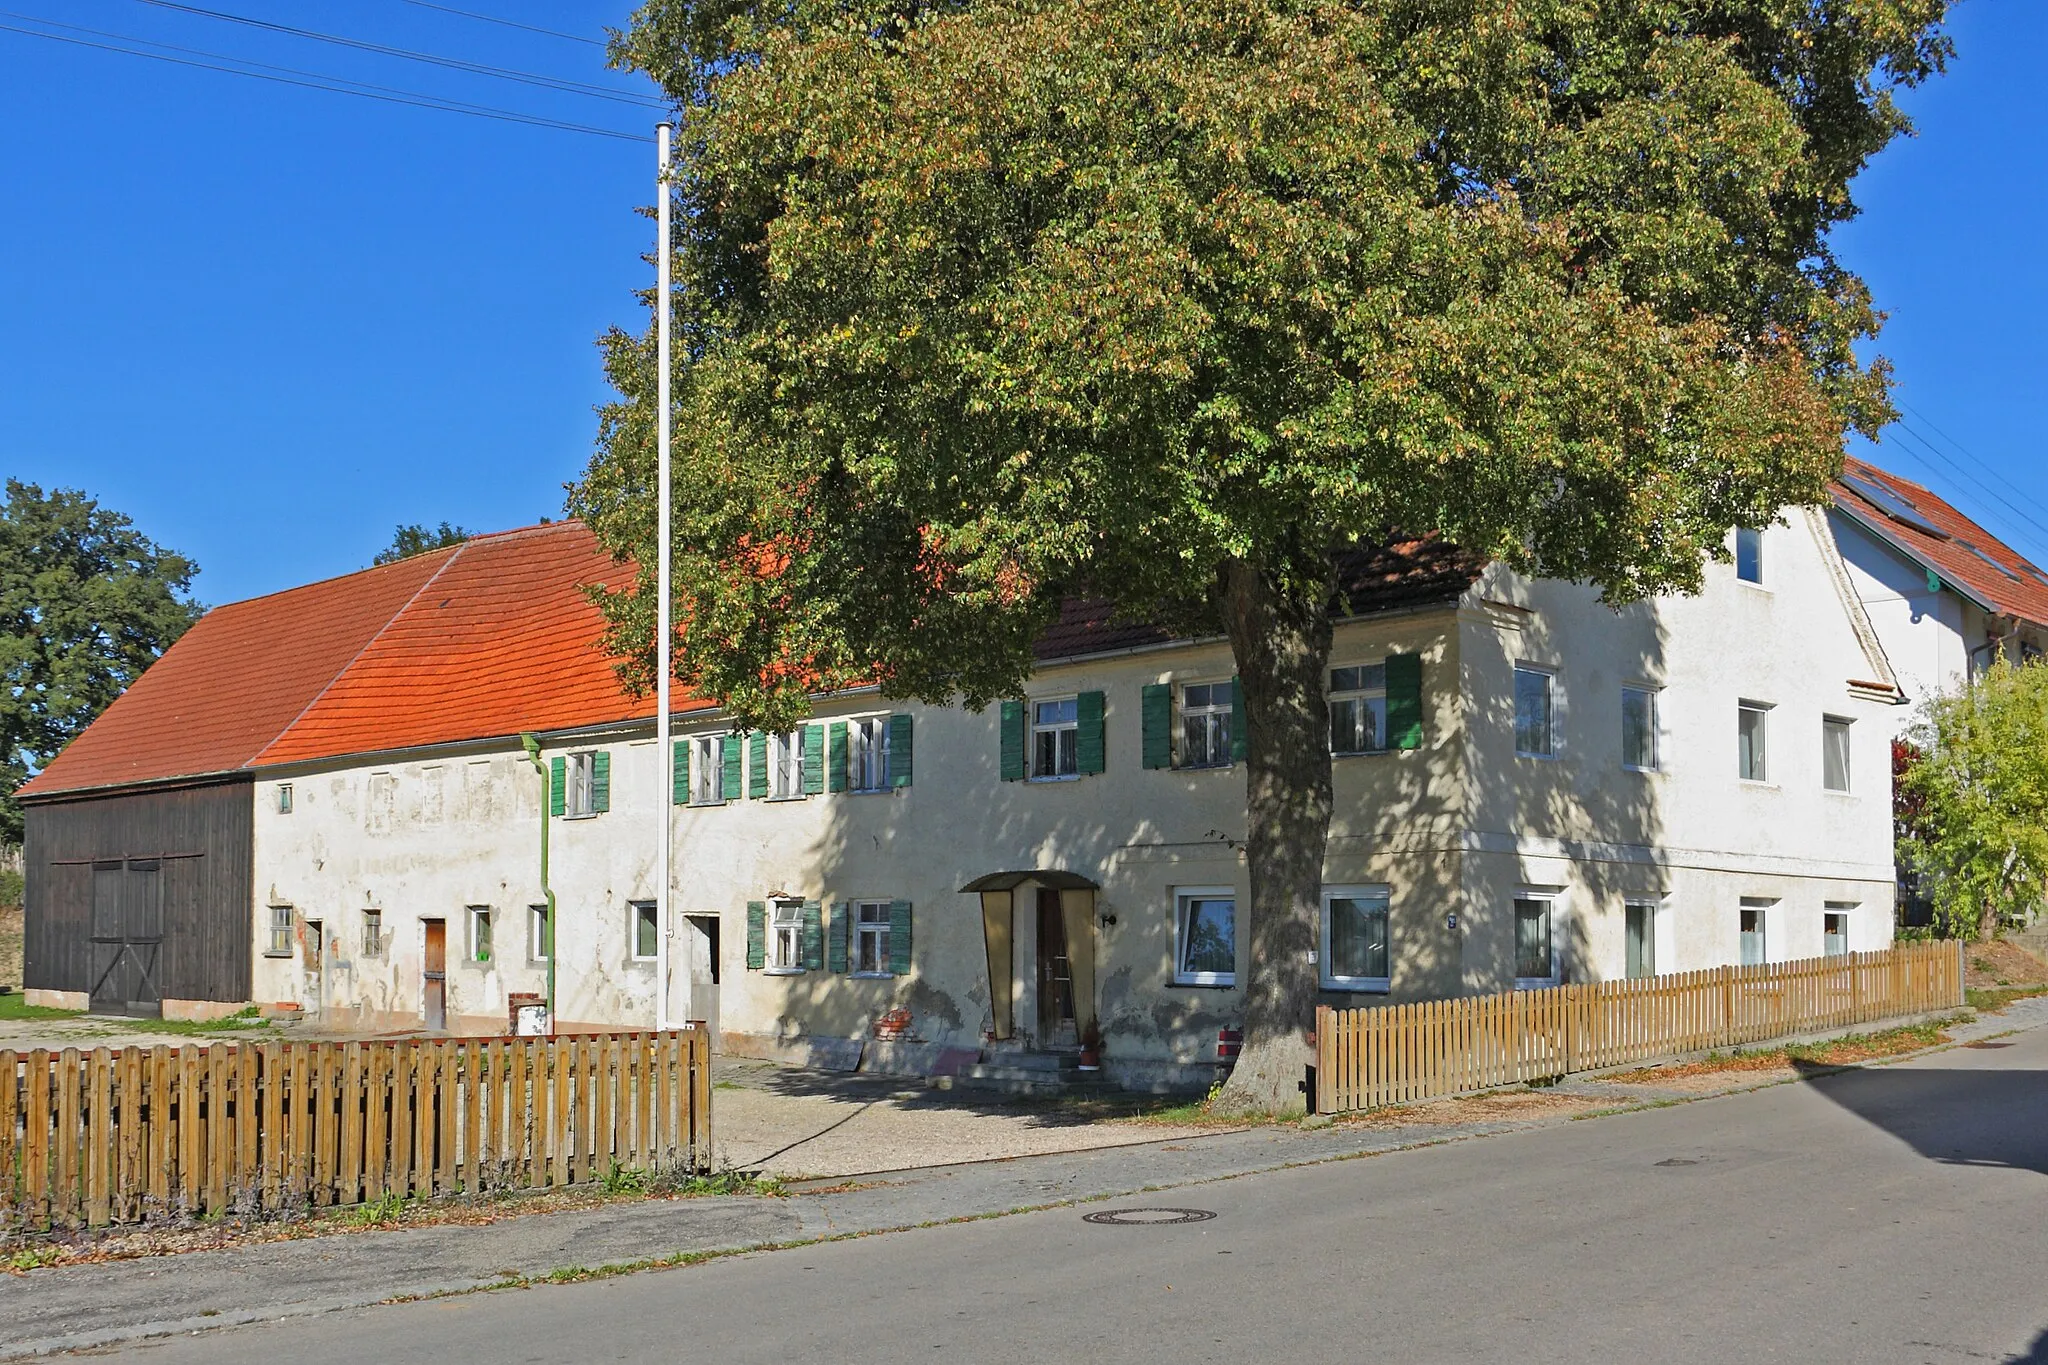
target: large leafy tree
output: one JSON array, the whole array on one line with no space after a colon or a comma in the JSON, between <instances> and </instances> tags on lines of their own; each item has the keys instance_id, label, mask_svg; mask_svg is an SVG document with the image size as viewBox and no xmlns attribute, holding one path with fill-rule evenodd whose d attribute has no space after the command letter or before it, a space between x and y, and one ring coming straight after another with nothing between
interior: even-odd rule
<instances>
[{"instance_id":1,"label":"large leafy tree","mask_svg":"<svg viewBox=\"0 0 2048 1365\"><path fill-rule=\"evenodd\" d=\"M1230 639L1242 675L1248 727L1249 950L1244 1051L1227 1095L1256 1108L1295 1102L1317 981L1309 957L1331 807L1324 690L1337 555L1396 532L1432 532L1524 570L1596 583L1610 602L1696 588L1728 529L1820 497L1848 427L1871 431L1888 416L1884 371L1854 350L1878 325L1863 285L1835 259L1828 232L1853 214L1848 182L1906 124L1889 93L1941 68L1943 0L1172 0L649 0L615 54L656 77L680 107L676 559L680 677L751 723L785 724L804 710L806 688L877 678L888 693L979 706L1018 687L1062 595L1108 596L1123 612ZM613 549L653 565L652 332L607 340L618 401L603 411L598 451L571 504ZM607 603L632 677L649 678L652 594L645 583Z\"/></svg>"},{"instance_id":2,"label":"large leafy tree","mask_svg":"<svg viewBox=\"0 0 2048 1365\"><path fill-rule=\"evenodd\" d=\"M10 479L0 509L0 843L19 843L23 824L14 791L98 716L139 674L186 630L202 611L188 593L197 566L183 556L164 549L135 529L130 519L77 490L52 490Z\"/></svg>"},{"instance_id":3,"label":"large leafy tree","mask_svg":"<svg viewBox=\"0 0 2048 1365\"><path fill-rule=\"evenodd\" d=\"M391 544L376 554L372 565L383 565L464 543L475 534L469 530L444 520L436 528L422 524L401 524L395 528Z\"/></svg>"}]
</instances>

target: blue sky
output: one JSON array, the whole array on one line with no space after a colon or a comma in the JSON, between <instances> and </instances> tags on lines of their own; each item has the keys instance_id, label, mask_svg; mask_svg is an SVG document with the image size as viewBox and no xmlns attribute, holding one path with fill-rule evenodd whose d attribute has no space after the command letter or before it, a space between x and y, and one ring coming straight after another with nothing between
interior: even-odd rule
<instances>
[{"instance_id":1,"label":"blue sky","mask_svg":"<svg viewBox=\"0 0 2048 1365\"><path fill-rule=\"evenodd\" d=\"M560 514L563 484L581 471L605 389L593 340L612 321L638 322L632 291L645 283L652 225L633 210L652 201L652 145L381 104L0 32L0 474L88 490L200 564L199 596L221 603L364 566L402 520L498 529ZM1949 76L1905 97L1921 135L1891 148L1858 183L1865 217L1841 234L1842 250L1892 316L1880 348L1894 360L1911 430L1886 439L1877 460L1936 489L2048 565L2048 474L2035 439L2048 371L2048 280L2040 225L2048 220L2048 7L2022 0L1966 0L1951 25L1961 53ZM646 135L654 111L335 47L129 0L15 0L25 13L132 37ZM645 84L604 70L598 47L452 15L409 0L201 0L198 7L645 95ZM575 0L446 0L450 6L595 38L628 7Z\"/></svg>"}]
</instances>

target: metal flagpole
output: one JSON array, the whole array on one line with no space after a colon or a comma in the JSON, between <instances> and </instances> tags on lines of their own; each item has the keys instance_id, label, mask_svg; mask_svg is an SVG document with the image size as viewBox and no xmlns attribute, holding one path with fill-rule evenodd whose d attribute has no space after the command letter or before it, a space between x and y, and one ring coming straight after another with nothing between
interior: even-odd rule
<instances>
[{"instance_id":1,"label":"metal flagpole","mask_svg":"<svg viewBox=\"0 0 2048 1365\"><path fill-rule=\"evenodd\" d=\"M656 312L658 393L657 560L657 747L661 777L656 803L659 825L659 853L657 863L657 1030L670 1028L671 847L674 770L670 697L672 666L671 535L671 379L670 328L671 258L670 123L664 122L657 127L658 198L657 308Z\"/></svg>"}]
</instances>

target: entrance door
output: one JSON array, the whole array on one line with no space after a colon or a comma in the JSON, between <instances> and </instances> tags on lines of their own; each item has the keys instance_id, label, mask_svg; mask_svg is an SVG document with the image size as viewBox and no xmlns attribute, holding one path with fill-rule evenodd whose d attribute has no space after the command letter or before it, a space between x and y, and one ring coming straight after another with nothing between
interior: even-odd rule
<instances>
[{"instance_id":1,"label":"entrance door","mask_svg":"<svg viewBox=\"0 0 2048 1365\"><path fill-rule=\"evenodd\" d=\"M1039 888L1037 902L1037 988L1039 1021L1038 1036L1042 1045L1071 1046L1078 1042L1074 1015L1072 971L1059 893L1049 888Z\"/></svg>"},{"instance_id":2,"label":"entrance door","mask_svg":"<svg viewBox=\"0 0 2048 1365\"><path fill-rule=\"evenodd\" d=\"M683 940L688 987L688 1000L684 1017L690 1022L704 1022L714 1042L718 1036L718 1007L720 968L720 919L714 915L686 915L683 921L685 928Z\"/></svg>"},{"instance_id":3,"label":"entrance door","mask_svg":"<svg viewBox=\"0 0 2048 1365\"><path fill-rule=\"evenodd\" d=\"M443 1031L447 1028L445 994L446 922L442 919L422 920L424 931L423 1001L424 1024L428 1030Z\"/></svg>"},{"instance_id":4,"label":"entrance door","mask_svg":"<svg viewBox=\"0 0 2048 1365\"><path fill-rule=\"evenodd\" d=\"M154 859L96 864L93 869L93 903L91 925L92 983L88 998L94 1011L154 1017L162 1012L157 981L162 940L162 911L159 865Z\"/></svg>"}]
</instances>

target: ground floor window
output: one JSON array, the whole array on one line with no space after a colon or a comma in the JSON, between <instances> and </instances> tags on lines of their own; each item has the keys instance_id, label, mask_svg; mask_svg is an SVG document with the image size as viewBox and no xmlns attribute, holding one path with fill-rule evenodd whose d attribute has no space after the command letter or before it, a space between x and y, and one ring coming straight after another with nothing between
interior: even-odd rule
<instances>
[{"instance_id":1,"label":"ground floor window","mask_svg":"<svg viewBox=\"0 0 2048 1365\"><path fill-rule=\"evenodd\" d=\"M891 932L891 902L883 900L855 902L853 926L855 936L853 968L854 974L866 976L884 976L892 974L890 964Z\"/></svg>"},{"instance_id":2,"label":"ground floor window","mask_svg":"<svg viewBox=\"0 0 2048 1365\"><path fill-rule=\"evenodd\" d=\"M1554 892L1532 890L1519 893L1514 900L1514 925L1515 973L1518 986L1537 988L1558 984L1560 977L1555 940L1556 900Z\"/></svg>"},{"instance_id":3,"label":"ground floor window","mask_svg":"<svg viewBox=\"0 0 2048 1365\"><path fill-rule=\"evenodd\" d=\"M1630 900L1625 905L1625 973L1629 979L1646 978L1656 975L1655 944L1656 903L1648 900Z\"/></svg>"},{"instance_id":4,"label":"ground floor window","mask_svg":"<svg viewBox=\"0 0 2048 1365\"><path fill-rule=\"evenodd\" d=\"M657 903L650 901L637 901L630 904L633 941L633 959L642 961L653 960L658 956L659 920Z\"/></svg>"},{"instance_id":5,"label":"ground floor window","mask_svg":"<svg viewBox=\"0 0 2048 1365\"><path fill-rule=\"evenodd\" d=\"M1175 981L1180 984L1234 986L1235 982L1235 892L1228 888L1182 888L1176 895L1176 942Z\"/></svg>"},{"instance_id":6,"label":"ground floor window","mask_svg":"<svg viewBox=\"0 0 2048 1365\"><path fill-rule=\"evenodd\" d=\"M770 971L795 972L803 970L802 938L803 922L803 902L795 898L780 898L770 902L770 940L767 966Z\"/></svg>"},{"instance_id":7,"label":"ground floor window","mask_svg":"<svg viewBox=\"0 0 2048 1365\"><path fill-rule=\"evenodd\" d=\"M273 905L269 907L270 915L266 955L274 957L289 957L293 950L294 911L290 905Z\"/></svg>"},{"instance_id":8,"label":"ground floor window","mask_svg":"<svg viewBox=\"0 0 2048 1365\"><path fill-rule=\"evenodd\" d=\"M1849 954L1849 924L1850 912L1855 908L1853 903L1828 902L1825 909L1823 928L1823 951L1826 956L1843 956Z\"/></svg>"},{"instance_id":9,"label":"ground floor window","mask_svg":"<svg viewBox=\"0 0 2048 1365\"><path fill-rule=\"evenodd\" d=\"M1739 913L1740 961L1743 966L1762 965L1768 961L1767 936L1767 912L1774 903L1771 899L1743 897Z\"/></svg>"},{"instance_id":10,"label":"ground floor window","mask_svg":"<svg viewBox=\"0 0 2048 1365\"><path fill-rule=\"evenodd\" d=\"M366 909L363 913L363 927L362 950L365 957L375 957L381 955L384 949L384 934L380 909Z\"/></svg>"},{"instance_id":11,"label":"ground floor window","mask_svg":"<svg viewBox=\"0 0 2048 1365\"><path fill-rule=\"evenodd\" d=\"M545 963L550 956L551 946L549 919L549 907L544 903L529 906L528 924L529 928L529 959L536 963Z\"/></svg>"},{"instance_id":12,"label":"ground floor window","mask_svg":"<svg viewBox=\"0 0 2048 1365\"><path fill-rule=\"evenodd\" d=\"M1383 886L1326 887L1323 895L1321 960L1323 986L1337 990L1383 991L1390 988L1389 889Z\"/></svg>"},{"instance_id":13,"label":"ground floor window","mask_svg":"<svg viewBox=\"0 0 2048 1365\"><path fill-rule=\"evenodd\" d=\"M490 963L493 957L493 934L492 911L489 906L469 906L467 910L469 936L468 955L470 960L477 963Z\"/></svg>"}]
</instances>

